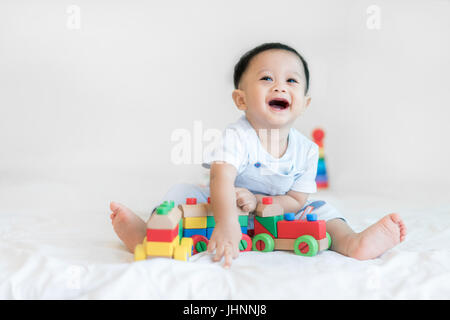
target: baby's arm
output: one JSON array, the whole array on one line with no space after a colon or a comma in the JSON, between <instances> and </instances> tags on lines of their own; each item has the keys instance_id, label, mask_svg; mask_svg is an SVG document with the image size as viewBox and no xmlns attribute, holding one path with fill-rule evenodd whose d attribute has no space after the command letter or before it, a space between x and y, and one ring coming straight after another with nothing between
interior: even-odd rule
<instances>
[{"instance_id":1,"label":"baby's arm","mask_svg":"<svg viewBox=\"0 0 450 320\"><path fill-rule=\"evenodd\" d=\"M291 212L296 213L301 210L304 206L308 198L309 194L290 190L286 195L274 196L272 197L273 203L277 203L283 207L285 213ZM263 195L259 194L255 194L258 203L262 202Z\"/></svg>"},{"instance_id":2,"label":"baby's arm","mask_svg":"<svg viewBox=\"0 0 450 320\"><path fill-rule=\"evenodd\" d=\"M208 245L208 251L211 252L216 249L214 261L220 261L222 257L225 257L225 267L229 267L233 258L237 257L239 253L239 243L242 237L242 234L238 218L236 202L236 193L234 183L237 173L236 168L230 164L214 162L211 166L210 171L210 184L211 204L216 224L212 235Z\"/></svg>"}]
</instances>

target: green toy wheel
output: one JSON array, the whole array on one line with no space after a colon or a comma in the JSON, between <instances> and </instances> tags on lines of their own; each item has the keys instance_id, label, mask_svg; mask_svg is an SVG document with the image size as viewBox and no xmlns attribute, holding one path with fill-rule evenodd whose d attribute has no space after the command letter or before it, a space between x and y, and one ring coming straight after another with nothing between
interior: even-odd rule
<instances>
[{"instance_id":1,"label":"green toy wheel","mask_svg":"<svg viewBox=\"0 0 450 320\"><path fill-rule=\"evenodd\" d=\"M328 245L327 249L330 249L332 242L331 236L330 236L328 232L326 232L326 236L328 240Z\"/></svg>"},{"instance_id":2,"label":"green toy wheel","mask_svg":"<svg viewBox=\"0 0 450 320\"><path fill-rule=\"evenodd\" d=\"M207 247L207 243L203 241L198 241L196 244L195 248L197 252L201 252L206 251Z\"/></svg>"},{"instance_id":3,"label":"green toy wheel","mask_svg":"<svg viewBox=\"0 0 450 320\"><path fill-rule=\"evenodd\" d=\"M207 249L208 244L209 240L204 236L200 235L196 234L198 235L194 235L191 237L193 241L193 254L195 254L206 251Z\"/></svg>"},{"instance_id":4,"label":"green toy wheel","mask_svg":"<svg viewBox=\"0 0 450 320\"><path fill-rule=\"evenodd\" d=\"M319 247L317 240L312 236L310 235L304 235L297 238L294 244L294 250L295 254L305 256L310 256L308 257L314 256L317 254Z\"/></svg>"},{"instance_id":5,"label":"green toy wheel","mask_svg":"<svg viewBox=\"0 0 450 320\"><path fill-rule=\"evenodd\" d=\"M260 233L255 236L252 241L252 248L254 251L269 252L274 250L274 246L275 246L273 238L268 234L266 233Z\"/></svg>"}]
</instances>

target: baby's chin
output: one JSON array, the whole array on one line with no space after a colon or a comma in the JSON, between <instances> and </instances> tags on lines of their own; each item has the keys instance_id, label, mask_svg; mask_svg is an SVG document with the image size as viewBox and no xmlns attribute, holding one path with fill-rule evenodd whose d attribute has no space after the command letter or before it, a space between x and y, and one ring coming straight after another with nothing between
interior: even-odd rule
<instances>
[{"instance_id":1,"label":"baby's chin","mask_svg":"<svg viewBox=\"0 0 450 320\"><path fill-rule=\"evenodd\" d=\"M250 121L250 122L256 122L264 128L267 129L282 129L286 128L291 127L296 118L294 115L286 113L278 113L268 112L268 113L261 115L256 119L252 119L251 115L246 114ZM253 121L252 120L257 120Z\"/></svg>"}]
</instances>

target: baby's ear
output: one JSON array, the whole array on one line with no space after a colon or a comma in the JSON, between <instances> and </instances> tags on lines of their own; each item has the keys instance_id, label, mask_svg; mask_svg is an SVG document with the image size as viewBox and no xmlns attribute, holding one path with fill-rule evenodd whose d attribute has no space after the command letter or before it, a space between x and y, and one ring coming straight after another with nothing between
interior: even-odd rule
<instances>
[{"instance_id":1,"label":"baby's ear","mask_svg":"<svg viewBox=\"0 0 450 320\"><path fill-rule=\"evenodd\" d=\"M311 97L309 94L305 96L305 110L308 106L309 108L309 106L311 102Z\"/></svg>"},{"instance_id":2,"label":"baby's ear","mask_svg":"<svg viewBox=\"0 0 450 320\"><path fill-rule=\"evenodd\" d=\"M235 89L232 93L232 97L236 105L239 110L246 111L247 109L246 103L245 100L245 96L244 91L239 89Z\"/></svg>"}]
</instances>

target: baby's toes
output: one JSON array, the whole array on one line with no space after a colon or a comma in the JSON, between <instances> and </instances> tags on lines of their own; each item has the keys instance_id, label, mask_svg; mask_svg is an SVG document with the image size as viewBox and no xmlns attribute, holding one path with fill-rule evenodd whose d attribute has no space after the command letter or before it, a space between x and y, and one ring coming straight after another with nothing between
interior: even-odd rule
<instances>
[{"instance_id":1,"label":"baby's toes","mask_svg":"<svg viewBox=\"0 0 450 320\"><path fill-rule=\"evenodd\" d=\"M390 217L393 222L398 226L400 242L402 242L405 238L407 231L407 229L404 223L402 218L398 214L394 213L389 215L391 216Z\"/></svg>"},{"instance_id":2,"label":"baby's toes","mask_svg":"<svg viewBox=\"0 0 450 320\"><path fill-rule=\"evenodd\" d=\"M400 241L403 241L405 238L407 233L407 229L405 225L403 223L400 227Z\"/></svg>"}]
</instances>

